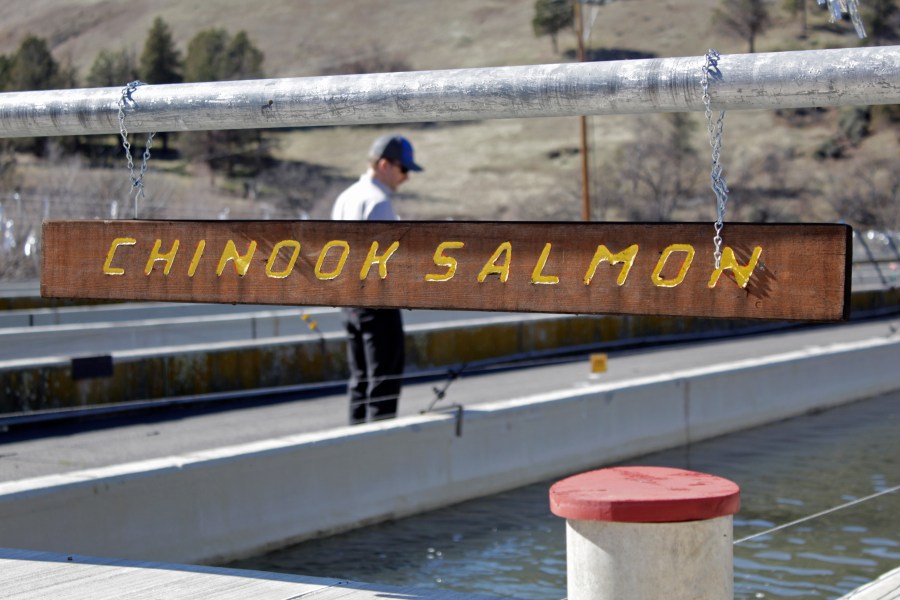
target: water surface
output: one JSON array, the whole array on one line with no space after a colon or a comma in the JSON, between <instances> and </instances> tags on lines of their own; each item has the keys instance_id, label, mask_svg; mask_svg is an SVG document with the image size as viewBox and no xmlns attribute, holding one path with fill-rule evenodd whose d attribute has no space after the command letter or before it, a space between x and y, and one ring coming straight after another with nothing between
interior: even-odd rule
<instances>
[{"instance_id":1,"label":"water surface","mask_svg":"<svg viewBox=\"0 0 900 600\"><path fill-rule=\"evenodd\" d=\"M228 565L235 567L504 596L538 600L560 599L566 596L565 551L565 522L548 512L548 489L557 479L424 514L306 543ZM622 464L686 468L725 477L740 484L742 507L734 519L735 541L900 484L900 397L897 393L629 461ZM895 492L735 546L735 598L837 598L900 564L900 492Z\"/></svg>"}]
</instances>

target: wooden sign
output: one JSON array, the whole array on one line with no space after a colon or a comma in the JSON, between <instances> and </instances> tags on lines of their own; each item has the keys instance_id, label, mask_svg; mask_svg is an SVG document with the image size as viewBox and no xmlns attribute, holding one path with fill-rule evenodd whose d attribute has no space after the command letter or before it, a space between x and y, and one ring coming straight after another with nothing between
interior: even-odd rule
<instances>
[{"instance_id":1,"label":"wooden sign","mask_svg":"<svg viewBox=\"0 0 900 600\"><path fill-rule=\"evenodd\" d=\"M593 314L627 314L826 321L847 319L849 311L849 272L851 264L851 229L844 225L789 225L725 224L720 267L715 266L712 223L635 224L628 223L256 221L48 221L43 228L42 294L46 297L160 301L487 310Z\"/></svg>"}]
</instances>

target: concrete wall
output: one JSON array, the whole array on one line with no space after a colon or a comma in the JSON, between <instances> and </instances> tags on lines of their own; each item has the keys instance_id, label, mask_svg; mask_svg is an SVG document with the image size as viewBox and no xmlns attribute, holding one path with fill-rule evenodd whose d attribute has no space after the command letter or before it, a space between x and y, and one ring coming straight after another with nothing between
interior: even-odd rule
<instances>
[{"instance_id":1,"label":"concrete wall","mask_svg":"<svg viewBox=\"0 0 900 600\"><path fill-rule=\"evenodd\" d=\"M0 484L0 546L173 562L216 562L251 554L288 543L408 515L644 454L863 398L900 389L900 341L879 339L649 377L623 385L604 384L474 407L465 411L461 437L456 436L453 415L426 415L86 471Z\"/></svg>"},{"instance_id":2,"label":"concrete wall","mask_svg":"<svg viewBox=\"0 0 900 600\"><path fill-rule=\"evenodd\" d=\"M113 353L113 375L81 380L72 379L70 360L57 358L40 361L0 361L0 413L82 407L101 404L344 380L346 375L343 335L329 334L322 338L310 334L249 341L202 344ZM527 319L501 318L454 322L438 327L408 327L406 333L407 369L410 373L465 363L469 366L506 357L541 355L567 349L646 343L757 331L778 326L769 322L637 316L531 316ZM894 290L852 294L853 318L896 311L900 308L900 291Z\"/></svg>"},{"instance_id":3,"label":"concrete wall","mask_svg":"<svg viewBox=\"0 0 900 600\"><path fill-rule=\"evenodd\" d=\"M64 358L18 361L0 361L0 413L62 408L180 396L344 380L347 374L343 334L331 333L321 337L311 334L253 340L163 347L112 353L113 375L79 380L72 378L71 361ZM760 322L639 317L597 317L545 315L522 319L507 317L454 322L439 326L412 326L406 328L407 371L412 373L464 363L471 365L504 357L525 356L604 343L620 343L713 333L723 333L767 326Z\"/></svg>"}]
</instances>

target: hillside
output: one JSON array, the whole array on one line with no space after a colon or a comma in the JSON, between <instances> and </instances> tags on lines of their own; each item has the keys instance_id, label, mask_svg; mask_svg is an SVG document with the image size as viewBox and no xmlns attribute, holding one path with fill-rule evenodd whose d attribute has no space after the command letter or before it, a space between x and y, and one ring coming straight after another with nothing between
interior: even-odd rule
<instances>
[{"instance_id":1,"label":"hillside","mask_svg":"<svg viewBox=\"0 0 900 600\"><path fill-rule=\"evenodd\" d=\"M71 62L84 76L100 49L130 48L139 54L152 19L163 16L183 53L195 32L212 26L245 31L265 53L265 71L271 77L310 76L358 59L400 62L415 70L564 62L571 59L575 42L572 32L560 34L558 54L554 52L549 38L535 38L531 28L533 0L272 0L257 4L234 0L187 3L174 0L35 0L0 5L0 53L12 53L27 32L47 38L58 60ZM577 118L559 118L398 127L415 142L419 161L428 169L404 186L399 212L411 218L578 219L580 214L580 171ZM858 179L872 163L880 165L878 179L899 171L897 124L876 115L875 134L839 161L815 161L813 152L835 134L839 111L832 110L789 121L764 110L728 114L722 158L736 199L729 218L780 220L834 220L840 217L825 199ZM255 203L242 199L240 182L225 182L192 165L152 162L147 187L166 190L166 215L215 217L227 202L231 217L297 217L300 207L313 216L324 216L334 195L364 168L363 155L372 138L386 128L315 128L267 135L277 146L275 156L287 165L304 165L282 176L280 188L264 178L255 184L259 194ZM718 0L622 0L600 9L588 46L598 55L625 53L654 56L700 56L711 46L724 54L746 52L746 42L716 31L711 17ZM590 141L595 218L628 219L640 216L622 193L623 146L668 126L663 117L591 117ZM775 25L757 40L757 51L854 46L859 43L848 23L829 24L823 11L810 9L810 38L798 40L799 24L777 8ZM670 215L674 218L713 218L713 195L703 190L709 143L701 113L691 117L690 143L702 157L694 174L696 191ZM43 179L47 165L24 158L20 161L27 182ZM87 181L81 172L67 181Z\"/></svg>"},{"instance_id":2,"label":"hillside","mask_svg":"<svg viewBox=\"0 0 900 600\"><path fill-rule=\"evenodd\" d=\"M268 75L276 77L313 75L348 58L378 53L401 59L417 70L561 62L561 56L553 54L549 38L537 38L532 34L533 0L267 0L257 5L240 0L208 0L202 3L188 3L178 0L31 0L27 3L4 3L0 8L0 52L11 53L27 32L48 39L57 58L68 59L84 73L100 49L128 47L139 53L152 20L159 15L171 26L175 40L183 50L197 30L219 26L232 31L245 30L265 53ZM620 0L599 10L590 42L594 48L629 49L662 56L696 56L713 46L723 53L746 52L746 42L715 32L711 15L719 0ZM825 27L827 16L818 9L809 14L814 31L804 47L794 38L800 27L780 12L777 25L760 39L757 51L773 51L806 47L839 47L857 44L849 26ZM561 50L575 46L570 32L559 37Z\"/></svg>"}]
</instances>

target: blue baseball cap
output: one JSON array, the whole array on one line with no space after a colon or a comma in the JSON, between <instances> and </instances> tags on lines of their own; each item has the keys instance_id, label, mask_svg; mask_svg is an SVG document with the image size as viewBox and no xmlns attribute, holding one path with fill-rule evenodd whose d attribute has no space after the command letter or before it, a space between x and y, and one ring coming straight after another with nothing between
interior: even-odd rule
<instances>
[{"instance_id":1,"label":"blue baseball cap","mask_svg":"<svg viewBox=\"0 0 900 600\"><path fill-rule=\"evenodd\" d=\"M412 145L405 137L395 134L391 134L382 136L375 140L370 150L369 155L370 160L377 160L383 158L398 163L405 169L409 171L424 171L422 167L415 163L414 158L414 153Z\"/></svg>"}]
</instances>

